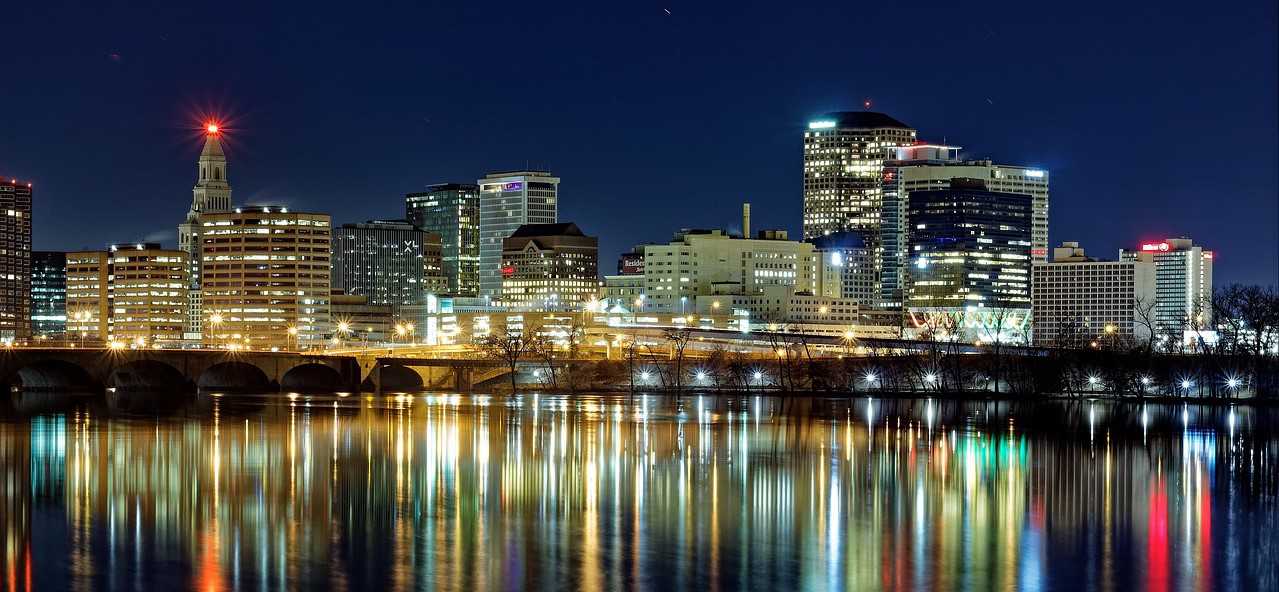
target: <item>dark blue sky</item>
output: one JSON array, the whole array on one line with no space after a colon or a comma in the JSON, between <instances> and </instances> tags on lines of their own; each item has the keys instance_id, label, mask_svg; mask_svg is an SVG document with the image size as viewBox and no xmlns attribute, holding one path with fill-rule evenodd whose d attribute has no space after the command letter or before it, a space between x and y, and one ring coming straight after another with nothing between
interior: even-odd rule
<instances>
[{"instance_id":1,"label":"dark blue sky","mask_svg":"<svg viewBox=\"0 0 1279 592\"><path fill-rule=\"evenodd\" d=\"M0 173L36 183L35 244L39 249L67 249L148 238L171 242L190 201L202 113L228 118L230 171L236 202L278 202L333 214L336 223L402 215L402 194L437 181L472 181L487 171L535 165L562 176L560 216L601 237L603 270L611 271L615 254L636 242L665 240L680 226L737 226L741 200L753 202L753 226L798 229L801 209L800 146L805 120L825 110L855 109L864 101L918 128L923 138L963 145L967 155L1048 167L1052 173L1051 241L1081 239L1091 254L1113 258L1117 248L1166 235L1187 234L1217 251L1217 282L1276 283L1279 278L1279 105L1275 2L1053 3L686 2L476 3L383 7L368 3L307 3L289 7L215 2L83 7L79 3L27 2L6 7L0 67L8 82L0 96Z\"/></svg>"}]
</instances>

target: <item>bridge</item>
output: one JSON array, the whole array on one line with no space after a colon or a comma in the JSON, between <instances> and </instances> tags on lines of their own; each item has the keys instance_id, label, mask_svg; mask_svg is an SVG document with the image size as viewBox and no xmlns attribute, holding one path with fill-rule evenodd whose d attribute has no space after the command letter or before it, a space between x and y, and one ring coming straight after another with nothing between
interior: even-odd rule
<instances>
[{"instance_id":1,"label":"bridge","mask_svg":"<svg viewBox=\"0 0 1279 592\"><path fill-rule=\"evenodd\" d=\"M220 350L61 348L0 348L0 383L9 390L86 393L113 392L117 390L186 392L193 390L239 392L329 392L358 390L363 375L355 357L283 352L254 352Z\"/></svg>"}]
</instances>

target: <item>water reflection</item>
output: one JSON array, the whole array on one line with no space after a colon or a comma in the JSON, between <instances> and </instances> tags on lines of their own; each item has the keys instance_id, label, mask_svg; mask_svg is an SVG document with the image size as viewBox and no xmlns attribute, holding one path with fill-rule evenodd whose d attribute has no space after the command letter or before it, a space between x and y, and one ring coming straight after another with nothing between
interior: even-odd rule
<instances>
[{"instance_id":1,"label":"water reflection","mask_svg":"<svg viewBox=\"0 0 1279 592\"><path fill-rule=\"evenodd\" d=\"M207 397L161 415L135 415L137 405L67 403L65 411L44 400L30 412L12 408L0 423L1 563L4 589L198 588L202 590L287 588L392 589L804 589L1247 589L1276 587L1276 423L1270 410L1086 402L1053 403L959 402L935 400L599 397L417 395L385 397Z\"/></svg>"}]
</instances>

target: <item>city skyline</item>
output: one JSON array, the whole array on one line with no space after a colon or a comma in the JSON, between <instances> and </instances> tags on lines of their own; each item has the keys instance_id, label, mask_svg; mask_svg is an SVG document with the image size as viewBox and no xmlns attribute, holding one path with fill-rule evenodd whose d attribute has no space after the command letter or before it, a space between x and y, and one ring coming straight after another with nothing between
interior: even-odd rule
<instances>
[{"instance_id":1,"label":"city skyline","mask_svg":"<svg viewBox=\"0 0 1279 592\"><path fill-rule=\"evenodd\" d=\"M954 80L952 96L915 96L949 73L921 71L917 77L885 74L924 49L916 45L851 57L844 50L799 67L819 42L785 32L775 55L730 38L746 56L701 53L714 41L724 42L739 19L755 19L764 8L747 5L738 16L695 6L590 12L559 9L540 15L515 7L502 22L524 19L549 30L572 26L581 38L530 48L529 65L558 65L539 83L505 81L523 100L483 98L500 80L466 78L419 105L376 91L393 88L419 100L423 87L378 67L364 72L373 90L353 91L347 74L332 74L331 97L299 92L320 83L320 63L342 71L381 55L430 66L423 73L472 73L496 65L507 40L467 55L438 51L451 36L477 31L477 15L461 9L440 19L458 27L437 40L388 46L353 44L348 55L306 56L258 37L196 58L199 39L245 30L233 19L203 23L181 38L170 31L188 16L178 7L153 15L103 14L120 31L72 39L77 26L51 33L39 14L18 14L19 37L46 34L69 49L32 64L12 63L9 72L44 89L9 96L0 173L35 184L34 245L36 250L69 250L150 239L176 245L173 224L189 205L190 163L199 151L205 116L223 116L239 203L284 203L332 214L335 224L398 216L404 195L437 182L471 182L494 169L547 168L563 179L559 219L578 222L600 238L602 262L642 242L662 241L680 227L733 227L738 203L751 201L759 228L782 227L800 235L802 127L821 112L863 108L863 101L919 130L920 139L964 145L965 156L1044 167L1054 175L1049 245L1075 239L1103 258L1150 240L1185 235L1218 252L1217 283L1276 283L1277 256L1275 104L1273 38L1254 34L1258 23L1273 23L1273 7L1254 7L1204 16L1214 26L1204 27L1180 4L1159 15L1123 11L1093 32L1094 43L1057 47L1077 58L1068 66L1010 53L999 66L963 60L978 80L1016 69L1024 89ZM1036 22L1034 33L1018 28L1036 14L978 24L963 21L949 33L980 52L1027 42L1066 43L1070 23ZM1146 56L1124 26L1144 20L1157 21L1145 42L1182 38L1192 29L1205 37L1192 46ZM1229 52L1260 56L1242 77L1216 61ZM776 82L743 93L738 85L758 77L740 63L763 63ZM914 10L920 30L939 31L950 9ZM1228 74L1205 86L1189 73L1211 66ZM874 44L875 33L864 38L825 41L845 50ZM654 34L664 43L639 52L627 45ZM582 59L577 43L599 43L601 56ZM39 66L69 71L74 82L50 79ZM65 207L94 213L79 220L58 216ZM580 26L598 20L617 40ZM639 96L645 84L658 86L657 98ZM695 90L679 88L697 75L704 83ZM696 39L696 27L710 27L710 39ZM779 15L783 29L803 16ZM290 33L296 42L325 32ZM843 8L833 8L823 17L848 17ZM271 71L288 66L288 74L272 81ZM858 17L887 16L876 6ZM265 56L261 65L246 56L256 50ZM1148 92L1193 87L1194 93ZM1173 120L1195 131L1190 141ZM699 55L690 65L672 57ZM542 85L562 87L537 96ZM67 92L87 84L87 95Z\"/></svg>"}]
</instances>

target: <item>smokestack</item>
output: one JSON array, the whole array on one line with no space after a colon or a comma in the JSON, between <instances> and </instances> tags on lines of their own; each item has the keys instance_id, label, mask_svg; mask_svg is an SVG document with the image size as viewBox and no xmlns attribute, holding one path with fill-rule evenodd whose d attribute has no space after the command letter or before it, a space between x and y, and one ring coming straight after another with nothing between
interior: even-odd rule
<instances>
[{"instance_id":1,"label":"smokestack","mask_svg":"<svg viewBox=\"0 0 1279 592\"><path fill-rule=\"evenodd\" d=\"M751 239L750 218L750 203L744 203L742 208L743 226L743 238Z\"/></svg>"}]
</instances>

